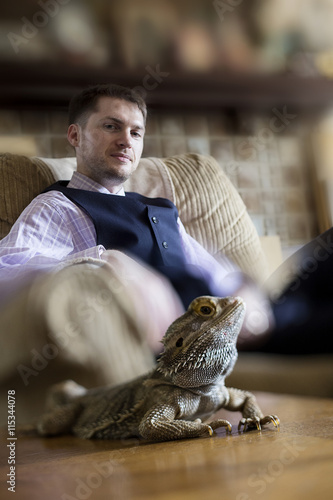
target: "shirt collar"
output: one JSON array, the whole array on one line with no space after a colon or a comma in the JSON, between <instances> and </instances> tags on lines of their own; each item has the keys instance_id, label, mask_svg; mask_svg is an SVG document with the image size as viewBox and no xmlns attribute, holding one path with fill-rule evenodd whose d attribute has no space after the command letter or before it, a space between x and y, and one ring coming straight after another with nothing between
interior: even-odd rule
<instances>
[{"instance_id":1,"label":"shirt collar","mask_svg":"<svg viewBox=\"0 0 333 500\"><path fill-rule=\"evenodd\" d=\"M76 171L73 174L72 179L69 181L68 186L70 188L86 190L106 194L113 194L123 196L125 195L124 189L122 188L116 193L112 193L106 188L95 181L84 175Z\"/></svg>"}]
</instances>

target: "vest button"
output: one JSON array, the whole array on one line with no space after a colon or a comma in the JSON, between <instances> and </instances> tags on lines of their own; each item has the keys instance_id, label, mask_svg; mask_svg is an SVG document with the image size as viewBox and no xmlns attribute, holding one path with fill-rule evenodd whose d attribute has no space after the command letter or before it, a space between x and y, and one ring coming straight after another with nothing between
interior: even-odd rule
<instances>
[{"instance_id":1,"label":"vest button","mask_svg":"<svg viewBox=\"0 0 333 500\"><path fill-rule=\"evenodd\" d=\"M163 240L162 245L165 249L168 248L168 244L165 240L164 242Z\"/></svg>"},{"instance_id":2,"label":"vest button","mask_svg":"<svg viewBox=\"0 0 333 500\"><path fill-rule=\"evenodd\" d=\"M159 221L157 217L153 216L152 218L152 222L155 224L157 224Z\"/></svg>"}]
</instances>

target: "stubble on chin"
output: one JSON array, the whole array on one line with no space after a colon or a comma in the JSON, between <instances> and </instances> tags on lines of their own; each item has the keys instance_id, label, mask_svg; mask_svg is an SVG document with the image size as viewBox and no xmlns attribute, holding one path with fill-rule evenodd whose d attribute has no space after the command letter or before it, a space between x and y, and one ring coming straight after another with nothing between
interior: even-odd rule
<instances>
[{"instance_id":1,"label":"stubble on chin","mask_svg":"<svg viewBox=\"0 0 333 500\"><path fill-rule=\"evenodd\" d=\"M131 163L127 165L119 166L113 165L103 158L86 158L86 162L87 167L86 171L89 172L89 176L97 182L102 185L104 185L105 181L116 183L123 183L127 181L130 177L135 169Z\"/></svg>"}]
</instances>

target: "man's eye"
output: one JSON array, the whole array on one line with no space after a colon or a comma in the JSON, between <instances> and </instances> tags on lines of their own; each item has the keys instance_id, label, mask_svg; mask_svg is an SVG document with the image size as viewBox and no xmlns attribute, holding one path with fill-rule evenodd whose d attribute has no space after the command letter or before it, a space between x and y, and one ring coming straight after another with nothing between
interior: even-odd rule
<instances>
[{"instance_id":1,"label":"man's eye","mask_svg":"<svg viewBox=\"0 0 333 500\"><path fill-rule=\"evenodd\" d=\"M138 132L133 131L132 134L134 137L139 138L141 137L141 134Z\"/></svg>"},{"instance_id":2,"label":"man's eye","mask_svg":"<svg viewBox=\"0 0 333 500\"><path fill-rule=\"evenodd\" d=\"M111 130L115 128L115 125L111 124L104 124L104 128L109 129L107 130Z\"/></svg>"}]
</instances>

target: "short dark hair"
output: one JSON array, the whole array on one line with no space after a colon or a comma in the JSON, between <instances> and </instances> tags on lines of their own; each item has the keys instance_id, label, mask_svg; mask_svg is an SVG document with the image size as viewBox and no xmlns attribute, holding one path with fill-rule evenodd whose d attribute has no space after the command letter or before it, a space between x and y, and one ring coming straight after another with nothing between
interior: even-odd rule
<instances>
[{"instance_id":1,"label":"short dark hair","mask_svg":"<svg viewBox=\"0 0 333 500\"><path fill-rule=\"evenodd\" d=\"M88 87L77 94L73 96L69 104L69 125L75 123L79 123L84 126L89 116L92 112L97 111L98 101L101 97L108 97L120 99L136 104L142 113L145 123L147 116L147 109L146 104L141 94L136 90L114 84L101 84Z\"/></svg>"}]
</instances>

